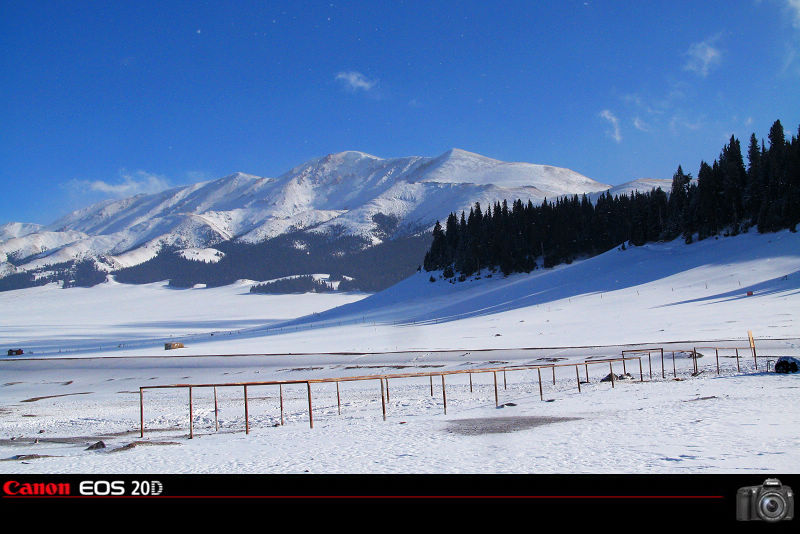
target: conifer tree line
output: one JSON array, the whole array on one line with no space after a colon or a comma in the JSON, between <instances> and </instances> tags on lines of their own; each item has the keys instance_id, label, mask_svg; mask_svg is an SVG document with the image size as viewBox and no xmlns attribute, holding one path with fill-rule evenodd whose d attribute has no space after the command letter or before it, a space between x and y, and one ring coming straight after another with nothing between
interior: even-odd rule
<instances>
[{"instance_id":1,"label":"conifer tree line","mask_svg":"<svg viewBox=\"0 0 800 534\"><path fill-rule=\"evenodd\" d=\"M317 279L310 275L305 275L252 285L249 291L251 293L283 294L292 293L305 293L312 292L317 293L330 292L334 291L333 286L325 281Z\"/></svg>"},{"instance_id":2,"label":"conifer tree line","mask_svg":"<svg viewBox=\"0 0 800 534\"><path fill-rule=\"evenodd\" d=\"M447 279L461 273L462 279L486 268L498 268L505 274L531 271L539 265L550 267L564 262L569 263L578 257L599 254L617 246L640 245L655 241L668 241L682 236L686 243L716 235L736 235L753 227L762 233L788 228L795 232L800 219L800 131L787 142L781 121L774 121L768 136L768 147L752 133L749 141L746 166L739 140L732 136L712 165L702 161L696 179L679 167L674 175L669 196L659 188L645 193L612 196L606 191L593 204L585 194L563 197L534 206L530 199L525 205L519 198L510 205L505 200L483 209L477 202L468 213L450 213L443 228L438 220L433 230L433 241L425 256L423 267L428 271L443 270Z\"/></svg>"}]
</instances>

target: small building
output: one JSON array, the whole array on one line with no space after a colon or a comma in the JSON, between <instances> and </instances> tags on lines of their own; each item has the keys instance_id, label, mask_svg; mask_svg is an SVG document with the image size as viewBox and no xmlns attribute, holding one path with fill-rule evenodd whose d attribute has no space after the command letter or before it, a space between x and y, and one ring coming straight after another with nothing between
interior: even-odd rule
<instances>
[{"instance_id":1,"label":"small building","mask_svg":"<svg viewBox=\"0 0 800 534\"><path fill-rule=\"evenodd\" d=\"M165 343L165 350L169 350L181 348L185 348L183 344L178 342L167 342L169 343Z\"/></svg>"}]
</instances>

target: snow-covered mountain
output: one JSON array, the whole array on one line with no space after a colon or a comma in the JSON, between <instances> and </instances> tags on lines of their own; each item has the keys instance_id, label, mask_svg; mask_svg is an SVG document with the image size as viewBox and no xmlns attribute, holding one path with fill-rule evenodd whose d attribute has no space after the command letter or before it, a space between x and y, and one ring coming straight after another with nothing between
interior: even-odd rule
<instances>
[{"instance_id":1,"label":"snow-covered mountain","mask_svg":"<svg viewBox=\"0 0 800 534\"><path fill-rule=\"evenodd\" d=\"M576 172L552 166L504 162L454 148L437 157L411 157L384 159L352 150L314 159L294 168L275 179L237 173L219 179L170 189L159 193L105 201L71 213L48 226L12 223L0 226L0 276L35 269L62 262L102 257L105 270L134 266L154 257L165 246L198 251L224 242L259 243L290 232L303 232L310 236L352 236L363 240L366 247L431 229L436 220L443 220L452 211L468 210L477 201L484 206L505 199L541 200L569 194L598 194L611 188ZM651 189L656 183L636 181L626 189ZM206 257L196 252L183 257Z\"/></svg>"}]
</instances>

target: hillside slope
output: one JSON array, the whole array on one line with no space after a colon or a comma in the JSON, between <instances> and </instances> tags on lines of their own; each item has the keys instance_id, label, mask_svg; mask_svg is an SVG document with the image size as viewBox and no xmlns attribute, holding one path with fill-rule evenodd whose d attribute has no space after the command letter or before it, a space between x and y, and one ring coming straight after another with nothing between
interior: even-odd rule
<instances>
[{"instance_id":1,"label":"hillside slope","mask_svg":"<svg viewBox=\"0 0 800 534\"><path fill-rule=\"evenodd\" d=\"M66 289L58 307L51 305L53 286L0 293L0 315L8 317L4 337L43 349L57 347L93 355L163 354L163 342L193 331L182 354L345 352L578 346L694 340L743 339L751 329L758 338L797 338L797 317L800 312L800 233L785 231L772 234L747 233L734 237L704 240L687 246L681 240L613 251L572 264L504 277L499 272L455 284L442 280L430 281L431 273L418 273L381 292L370 295L342 293L345 304L333 308L327 304L302 317L293 297L248 294L240 285L176 292L163 284L144 286L105 284L89 289ZM147 310L146 322L125 320L124 315L92 312L92 328L87 330L84 318L63 313L65 309L124 309L128 305L116 300L123 297ZM264 310L273 320L259 322L261 312L250 320L239 309ZM307 299L334 302L329 295L307 295ZM110 349L123 340L130 348ZM154 327L165 337L151 338ZM33 323L54 326L37 330ZM209 316L193 323L192 317ZM86 349L102 345L105 350ZM73 295L81 301L70 304ZM228 319L236 315L236 326ZM210 335L221 330L227 335Z\"/></svg>"},{"instance_id":2,"label":"hillside slope","mask_svg":"<svg viewBox=\"0 0 800 534\"><path fill-rule=\"evenodd\" d=\"M203 249L225 243L254 244L301 231L312 238L337 239L342 236L357 238L366 247L428 231L436 220L443 220L450 211L468 210L477 201L483 205L519 198L535 202L568 194L596 194L610 187L567 169L526 163L507 163L454 148L437 157L411 157L384 159L352 150L310 160L273 179L239 172L219 179L166 190L159 193L105 201L76 211L47 226L13 223L0 226L0 275L38 270L44 274L48 265L93 258L100 269L111 272L154 259L165 246L179 249Z\"/></svg>"}]
</instances>

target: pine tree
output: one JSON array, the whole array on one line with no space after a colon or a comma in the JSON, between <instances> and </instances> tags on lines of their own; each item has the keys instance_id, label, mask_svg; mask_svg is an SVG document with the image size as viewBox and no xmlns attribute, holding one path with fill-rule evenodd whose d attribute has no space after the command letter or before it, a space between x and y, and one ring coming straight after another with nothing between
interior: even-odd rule
<instances>
[{"instance_id":1,"label":"pine tree","mask_svg":"<svg viewBox=\"0 0 800 534\"><path fill-rule=\"evenodd\" d=\"M747 184L743 196L743 201L746 212L752 221L756 220L759 213L762 200L762 182L763 180L762 173L761 152L754 132L750 138L750 142L748 148Z\"/></svg>"},{"instance_id":2,"label":"pine tree","mask_svg":"<svg viewBox=\"0 0 800 534\"><path fill-rule=\"evenodd\" d=\"M691 175L684 174L680 164L672 179L671 191L668 202L667 217L668 221L666 227L664 235L665 239L672 239L676 237L681 233L682 221L686 214L688 207L688 190L691 179Z\"/></svg>"}]
</instances>

